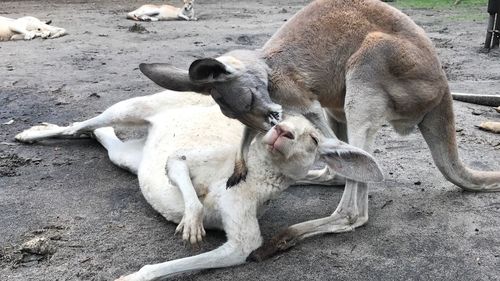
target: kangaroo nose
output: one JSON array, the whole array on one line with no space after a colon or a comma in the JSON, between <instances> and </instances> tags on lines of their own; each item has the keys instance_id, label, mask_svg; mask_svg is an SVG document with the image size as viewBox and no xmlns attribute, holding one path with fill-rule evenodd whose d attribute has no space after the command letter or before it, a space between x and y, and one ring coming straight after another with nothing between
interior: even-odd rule
<instances>
[{"instance_id":1,"label":"kangaroo nose","mask_svg":"<svg viewBox=\"0 0 500 281\"><path fill-rule=\"evenodd\" d=\"M295 138L293 133L292 133L290 129L285 126L281 124L275 126L275 129L280 137L282 136L292 140Z\"/></svg>"}]
</instances>

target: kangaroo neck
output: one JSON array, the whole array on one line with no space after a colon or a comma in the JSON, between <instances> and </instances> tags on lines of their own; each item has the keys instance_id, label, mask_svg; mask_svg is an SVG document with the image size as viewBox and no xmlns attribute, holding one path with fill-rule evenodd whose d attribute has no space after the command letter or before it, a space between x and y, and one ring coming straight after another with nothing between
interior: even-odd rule
<instances>
[{"instance_id":1,"label":"kangaroo neck","mask_svg":"<svg viewBox=\"0 0 500 281\"><path fill-rule=\"evenodd\" d=\"M261 205L265 202L276 197L283 191L290 186L293 182L289 177L285 176L276 164L272 160L269 156L264 146L260 142L258 137L252 144L249 151L247 163L248 169L247 179L234 187L241 190L251 192L255 197L257 205Z\"/></svg>"}]
</instances>

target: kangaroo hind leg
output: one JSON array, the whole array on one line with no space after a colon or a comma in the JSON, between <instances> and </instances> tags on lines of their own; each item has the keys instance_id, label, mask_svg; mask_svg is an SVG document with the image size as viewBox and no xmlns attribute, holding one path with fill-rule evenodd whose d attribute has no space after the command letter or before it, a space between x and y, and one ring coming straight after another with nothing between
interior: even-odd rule
<instances>
[{"instance_id":1,"label":"kangaroo hind leg","mask_svg":"<svg viewBox=\"0 0 500 281\"><path fill-rule=\"evenodd\" d=\"M358 182L348 179L341 199L336 209L330 216L304 222L290 226L252 253L251 258L258 261L266 259L280 251L288 249L304 238L327 233L339 233L351 231L365 224L368 220L368 184L363 182ZM365 101L368 99L379 105L384 105L386 102L382 89L374 83L366 82L360 79L352 79L347 81L346 106L347 128L349 144L369 152L371 151L372 144L376 133L384 121L385 106L375 106ZM357 163L350 163L357 166Z\"/></svg>"},{"instance_id":2,"label":"kangaroo hind leg","mask_svg":"<svg viewBox=\"0 0 500 281\"><path fill-rule=\"evenodd\" d=\"M142 157L142 153L144 145L144 139L129 140L124 142L117 137L113 128L111 127L105 127L94 130L95 138L105 147L108 152L108 155L112 163L119 167L129 171L134 174L137 174Z\"/></svg>"},{"instance_id":3,"label":"kangaroo hind leg","mask_svg":"<svg viewBox=\"0 0 500 281\"><path fill-rule=\"evenodd\" d=\"M148 96L138 97L119 102L113 105L97 116L81 122L76 122L66 126L60 126L48 123L43 123L28 129L15 136L16 140L28 143L50 138L57 138L80 137L81 135L90 134L97 128L119 125L145 125L149 122L145 120L150 116L160 111L164 105L161 101L162 96L158 94Z\"/></svg>"}]
</instances>

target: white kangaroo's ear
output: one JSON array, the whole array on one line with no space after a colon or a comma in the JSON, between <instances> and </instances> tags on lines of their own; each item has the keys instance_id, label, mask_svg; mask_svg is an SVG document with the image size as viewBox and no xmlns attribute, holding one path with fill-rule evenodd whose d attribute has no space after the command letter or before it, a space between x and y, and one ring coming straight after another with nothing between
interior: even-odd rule
<instances>
[{"instance_id":1,"label":"white kangaroo's ear","mask_svg":"<svg viewBox=\"0 0 500 281\"><path fill-rule=\"evenodd\" d=\"M154 82L160 86L166 89L177 91L189 91L201 93L208 94L208 89L205 85L196 83L190 80L188 71L180 69L164 63L154 63L150 64L142 63L138 66L141 72Z\"/></svg>"},{"instance_id":2,"label":"white kangaroo's ear","mask_svg":"<svg viewBox=\"0 0 500 281\"><path fill-rule=\"evenodd\" d=\"M319 146L319 152L320 156L333 171L349 179L362 182L379 182L383 180L383 175L381 170L375 159L370 154L363 150L338 140L332 139L325 139Z\"/></svg>"},{"instance_id":3,"label":"white kangaroo's ear","mask_svg":"<svg viewBox=\"0 0 500 281\"><path fill-rule=\"evenodd\" d=\"M229 80L235 77L237 73L236 69L230 65L222 62L219 60L211 58L205 58L196 60L190 65L189 70L189 76L192 81L198 83L206 83L221 82Z\"/></svg>"}]
</instances>

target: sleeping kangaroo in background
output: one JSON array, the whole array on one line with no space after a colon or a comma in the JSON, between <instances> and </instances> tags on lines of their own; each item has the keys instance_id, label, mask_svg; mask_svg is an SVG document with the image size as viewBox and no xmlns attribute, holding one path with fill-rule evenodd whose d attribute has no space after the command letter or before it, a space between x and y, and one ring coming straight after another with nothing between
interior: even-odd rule
<instances>
[{"instance_id":1,"label":"sleeping kangaroo in background","mask_svg":"<svg viewBox=\"0 0 500 281\"><path fill-rule=\"evenodd\" d=\"M36 37L40 37L44 39L49 38L55 38L63 36L67 34L65 29L49 25L52 21L43 22L38 19L34 17L28 16L15 19L0 16L0 41L19 40L30 40Z\"/></svg>"},{"instance_id":2,"label":"sleeping kangaroo in background","mask_svg":"<svg viewBox=\"0 0 500 281\"><path fill-rule=\"evenodd\" d=\"M486 172L473 170L465 166L459 158L456 141L452 98L446 77L433 46L423 29L418 26L407 16L392 6L377 0L316 0L301 10L279 29L261 49L231 51L217 58L207 58L195 60L186 71L164 64L141 64L140 69L159 85L172 90L200 92L213 97L225 115L239 120L247 126L235 166L235 172L228 182L228 187L245 178L248 147L256 133L264 131L280 120L282 110L292 110L302 113L328 138L337 137L367 151L371 151L374 138L381 125L388 123L400 134L407 134L418 126L430 149L435 163L440 171L449 181L466 190L473 191L500 191L500 172ZM331 216L294 225L279 234L257 252L255 256L260 259L291 246L300 239L317 234L343 232L348 226L352 229L364 225L368 220L368 184L347 179L343 195L338 206ZM323 114L322 107L326 110L327 118Z\"/></svg>"},{"instance_id":3,"label":"sleeping kangaroo in background","mask_svg":"<svg viewBox=\"0 0 500 281\"><path fill-rule=\"evenodd\" d=\"M139 21L153 21L182 20L197 20L194 14L194 0L183 0L184 4L182 8L178 8L170 5L157 5L149 4L143 5L137 9L127 14L127 19Z\"/></svg>"},{"instance_id":4,"label":"sleeping kangaroo in background","mask_svg":"<svg viewBox=\"0 0 500 281\"><path fill-rule=\"evenodd\" d=\"M461 93L452 93L453 99L456 100L476 104L488 106L499 106L494 109L500 114L500 99L500 95L490 95L492 94L485 95L481 95ZM500 133L500 122L496 121L486 121L480 123L477 127L482 130L489 131L495 133Z\"/></svg>"}]
</instances>

